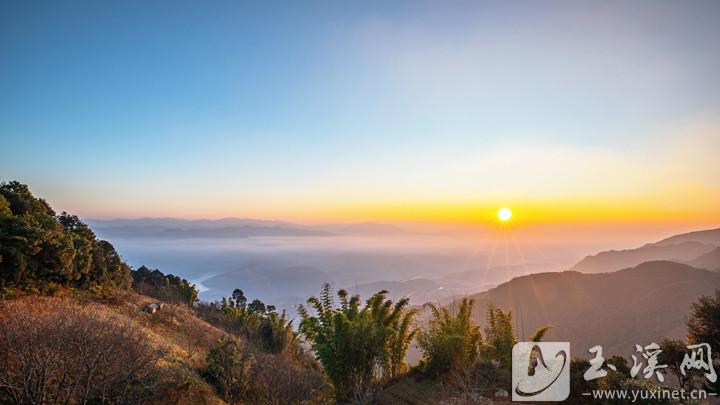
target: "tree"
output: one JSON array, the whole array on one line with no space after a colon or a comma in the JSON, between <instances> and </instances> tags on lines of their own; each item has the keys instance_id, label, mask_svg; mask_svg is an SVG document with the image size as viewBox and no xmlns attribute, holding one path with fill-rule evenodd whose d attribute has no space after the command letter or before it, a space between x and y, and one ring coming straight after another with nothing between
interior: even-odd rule
<instances>
[{"instance_id":1,"label":"tree","mask_svg":"<svg viewBox=\"0 0 720 405\"><path fill-rule=\"evenodd\" d=\"M171 274L165 274L157 269L151 270L145 266L142 266L131 273L133 288L142 293L168 302L181 303L191 307L198 301L198 292L194 285L182 278Z\"/></svg>"},{"instance_id":2,"label":"tree","mask_svg":"<svg viewBox=\"0 0 720 405\"><path fill-rule=\"evenodd\" d=\"M668 368L676 377L680 388L685 388L688 384L690 382L691 374L686 372L684 376L681 370L681 366L686 353L688 351L686 343L680 340L666 339L665 338L660 344L660 350L662 350L658 357L659 363L668 365Z\"/></svg>"},{"instance_id":3,"label":"tree","mask_svg":"<svg viewBox=\"0 0 720 405\"><path fill-rule=\"evenodd\" d=\"M96 241L96 236L88 226L80 221L77 216L68 214L63 211L57 218L64 230L71 238L75 250L74 265L74 277L78 280L82 278L87 278L93 267L93 263L94 245Z\"/></svg>"},{"instance_id":4,"label":"tree","mask_svg":"<svg viewBox=\"0 0 720 405\"><path fill-rule=\"evenodd\" d=\"M380 291L368 299L365 306L361 307L359 295L349 297L346 291L340 290L337 294L341 305L336 306L330 285L325 283L319 298L313 296L306 302L316 312L313 316L304 305L299 308L301 319L300 330L310 344L327 374L333 383L338 400L342 401L354 398L358 399L367 396L376 384L389 378L394 368L397 372L401 367L400 353L404 353L413 335L411 325L414 311L407 311L408 300L404 299L396 303L386 298L388 291ZM405 331L400 330L403 324L407 326Z\"/></svg>"},{"instance_id":5,"label":"tree","mask_svg":"<svg viewBox=\"0 0 720 405\"><path fill-rule=\"evenodd\" d=\"M98 240L90 228L75 216L64 212L57 216L50 206L44 200L34 197L26 185L14 181L0 184L0 283L18 288L32 290L45 285L57 284L77 287L88 288L98 285L125 288L129 286L130 268L123 262L110 243Z\"/></svg>"},{"instance_id":6,"label":"tree","mask_svg":"<svg viewBox=\"0 0 720 405\"><path fill-rule=\"evenodd\" d=\"M12 215L12 211L10 205L10 204L7 200L3 195L0 195L0 217L7 217Z\"/></svg>"},{"instance_id":7,"label":"tree","mask_svg":"<svg viewBox=\"0 0 720 405\"><path fill-rule=\"evenodd\" d=\"M223 338L216 346L211 349L206 360L207 366L205 372L206 377L219 391L225 401L231 404L239 404L242 400L246 398L250 383L251 369L255 360L254 356L248 353L237 339L229 338Z\"/></svg>"},{"instance_id":8,"label":"tree","mask_svg":"<svg viewBox=\"0 0 720 405\"><path fill-rule=\"evenodd\" d=\"M715 370L720 369L720 289L717 289L714 296L703 296L697 302L693 303L687 323L688 331L688 342L691 344L697 344L706 343L711 346L713 357L709 360L714 362ZM715 383L705 382L707 388L716 392L720 391L720 378Z\"/></svg>"},{"instance_id":9,"label":"tree","mask_svg":"<svg viewBox=\"0 0 720 405\"><path fill-rule=\"evenodd\" d=\"M286 311L277 312L276 307L271 305L266 305L256 298L249 305L245 305L246 299L241 289L234 289L232 297L222 297L221 302L210 304L198 304L199 315L209 322L224 329L229 332L247 339L254 343L266 353L286 353L295 358L301 350L300 343L297 339L297 334L293 329L292 321L288 320Z\"/></svg>"},{"instance_id":10,"label":"tree","mask_svg":"<svg viewBox=\"0 0 720 405\"><path fill-rule=\"evenodd\" d=\"M469 368L478 358L482 342L480 327L472 319L472 310L473 300L464 298L459 305L457 313L452 313L445 307L440 307L431 303L426 303L424 307L429 308L433 317L429 322L426 328L418 334L418 344L424 353L425 371L433 377L453 370L460 371Z\"/></svg>"},{"instance_id":11,"label":"tree","mask_svg":"<svg viewBox=\"0 0 720 405\"><path fill-rule=\"evenodd\" d=\"M260 320L257 331L263 350L269 353L279 353L295 345L296 341L296 335L292 327L292 321L287 320L284 310L281 315L276 312L269 312Z\"/></svg>"},{"instance_id":12,"label":"tree","mask_svg":"<svg viewBox=\"0 0 720 405\"><path fill-rule=\"evenodd\" d=\"M688 331L688 339L691 344L706 343L710 344L713 349L720 350L720 289L715 291L715 296L704 296L692 305L690 315L687 323Z\"/></svg>"},{"instance_id":13,"label":"tree","mask_svg":"<svg viewBox=\"0 0 720 405\"><path fill-rule=\"evenodd\" d=\"M3 203L5 216L0 217L0 255L3 259L0 263L0 282L22 287L35 284L39 281L46 282L68 283L76 279L73 263L75 253L70 235L66 234L63 228L55 217L55 213L44 200L34 197L26 185L14 181L7 183L0 183L0 194L7 203ZM6 212L9 205L10 215Z\"/></svg>"},{"instance_id":14,"label":"tree","mask_svg":"<svg viewBox=\"0 0 720 405\"><path fill-rule=\"evenodd\" d=\"M501 368L508 370L511 368L511 358L512 348L517 342L516 335L512 325L512 313L509 311L505 312L492 304L487 306L487 325L485 329L485 344L483 347L483 355L486 359L490 359L497 362ZM544 332L536 333L534 337L541 338Z\"/></svg>"},{"instance_id":15,"label":"tree","mask_svg":"<svg viewBox=\"0 0 720 405\"><path fill-rule=\"evenodd\" d=\"M517 336L512 324L512 311L504 311L490 303L487 308L486 320L487 324L485 331L485 344L482 351L484 359L497 362L504 370L511 370L512 360L512 348L517 342ZM539 328L533 333L529 339L532 342L540 342L548 331L553 327L548 325Z\"/></svg>"},{"instance_id":16,"label":"tree","mask_svg":"<svg viewBox=\"0 0 720 405\"><path fill-rule=\"evenodd\" d=\"M588 360L582 359L572 358L569 365L570 369L570 383L571 387L570 392L570 396L568 397L569 403L583 405L596 403L596 399L581 394L589 392L598 388L598 380L596 379L588 381L584 379L584 374L591 366Z\"/></svg>"},{"instance_id":17,"label":"tree","mask_svg":"<svg viewBox=\"0 0 720 405\"><path fill-rule=\"evenodd\" d=\"M3 195L0 195L0 223L11 217L12 217L12 212L9 203ZM0 264L3 260L2 254L4 249L2 249L3 244L0 243ZM0 242L5 242L4 237L3 233L0 233ZM1 224L0 226L0 230L4 228Z\"/></svg>"},{"instance_id":18,"label":"tree","mask_svg":"<svg viewBox=\"0 0 720 405\"><path fill-rule=\"evenodd\" d=\"M46 201L42 199L34 197L28 186L17 181L12 181L5 183L0 183L0 193L5 199L9 203L10 209L13 215L19 216L30 215L28 216L41 215L54 216L55 213Z\"/></svg>"},{"instance_id":19,"label":"tree","mask_svg":"<svg viewBox=\"0 0 720 405\"><path fill-rule=\"evenodd\" d=\"M123 262L119 255L114 248L109 242L102 240L97 240L94 245L93 262L92 270L86 283L89 287L94 284L114 286L120 288L129 288L132 282L131 269L127 264Z\"/></svg>"},{"instance_id":20,"label":"tree","mask_svg":"<svg viewBox=\"0 0 720 405\"><path fill-rule=\"evenodd\" d=\"M410 310L404 310L409 303L409 300L403 299L396 304L396 308L400 308L403 312L392 317L392 331L388 344L389 350L390 372L390 377L395 378L402 372L406 371L407 367L405 360L408 348L419 330L414 327L414 317L417 315L418 311L414 309Z\"/></svg>"},{"instance_id":21,"label":"tree","mask_svg":"<svg viewBox=\"0 0 720 405\"><path fill-rule=\"evenodd\" d=\"M244 294L242 290L238 289L235 289L232 294L232 299L234 303L234 306L239 307L244 309L247 303L247 299Z\"/></svg>"},{"instance_id":22,"label":"tree","mask_svg":"<svg viewBox=\"0 0 720 405\"><path fill-rule=\"evenodd\" d=\"M247 308L249 312L255 313L259 313L261 314L266 312L266 307L264 303L258 299L254 299L248 306Z\"/></svg>"}]
</instances>

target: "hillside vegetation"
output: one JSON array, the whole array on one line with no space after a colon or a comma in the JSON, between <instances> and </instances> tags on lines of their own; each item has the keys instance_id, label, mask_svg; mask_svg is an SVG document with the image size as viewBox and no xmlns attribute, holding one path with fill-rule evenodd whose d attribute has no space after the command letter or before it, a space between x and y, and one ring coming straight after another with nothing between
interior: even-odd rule
<instances>
[{"instance_id":1,"label":"hillside vegetation","mask_svg":"<svg viewBox=\"0 0 720 405\"><path fill-rule=\"evenodd\" d=\"M197 372L202 356L206 355L206 348L224 333L199 320L184 308L176 307L154 316L144 313L143 308L150 298L131 293L121 294L115 293L102 298L81 293L65 297L26 297L6 302L1 307L0 331L3 335L0 350L10 367L0 372L0 381L6 385L4 398L14 403L82 403L86 402L127 403L221 403L210 385L202 380Z\"/></svg>"},{"instance_id":2,"label":"hillside vegetation","mask_svg":"<svg viewBox=\"0 0 720 405\"><path fill-rule=\"evenodd\" d=\"M271 304L246 297L240 288L218 302L199 302L197 289L183 278L144 266L133 271L108 242L98 239L90 228L69 213L56 214L46 202L33 196L25 185L13 182L0 184L0 360L0 403L35 404L292 404L368 403L455 404L506 402L511 390L511 348L520 339L538 342L547 337L606 345L608 356L622 350L619 344L649 343L651 339L674 338L662 340L663 361L678 366L677 354L689 343L710 343L717 363L720 356L720 274L672 262L652 262L611 274L549 273L520 277L485 293L445 306L429 304L412 308L408 299L390 300L387 291L379 291L365 300L325 284L318 295L299 308L300 324ZM629 378L627 360L610 356L617 368L607 380L587 382L580 377L590 364L577 358L571 362L573 403L583 403L582 390L652 388L650 381ZM677 366L669 368L678 386L716 388L695 375L683 375ZM406 362L406 353L414 344L422 353L421 363L411 368Z\"/></svg>"},{"instance_id":3,"label":"hillside vegetation","mask_svg":"<svg viewBox=\"0 0 720 405\"><path fill-rule=\"evenodd\" d=\"M332 388L325 380L316 361L300 345L286 315L258 300L247 303L241 290L221 303L199 303L196 288L182 278L143 266L134 271L127 265L109 242L97 239L91 229L76 217L66 213L56 214L44 200L34 197L26 185L15 182L0 184L0 355L4 362L0 372L0 403L49 403L176 404L219 403L246 404L325 403L332 399ZM146 312L147 305L159 301L165 304L155 314Z\"/></svg>"}]
</instances>

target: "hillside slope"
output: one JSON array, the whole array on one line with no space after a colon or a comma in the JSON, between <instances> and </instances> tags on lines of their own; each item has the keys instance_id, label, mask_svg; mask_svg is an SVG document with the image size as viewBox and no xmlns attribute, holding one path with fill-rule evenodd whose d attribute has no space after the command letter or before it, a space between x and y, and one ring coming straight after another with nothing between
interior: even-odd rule
<instances>
[{"instance_id":1,"label":"hillside slope","mask_svg":"<svg viewBox=\"0 0 720 405\"><path fill-rule=\"evenodd\" d=\"M150 355L160 355L159 360L152 373L154 378L145 382L152 392L141 401L157 404L225 404L213 388L200 375L208 352L226 333L198 318L184 305L165 304L162 310L154 314L149 314L143 310L147 305L158 300L132 292L92 292L73 290L62 290L52 297L27 296L9 300L0 300L0 324L5 342L12 341L14 336L21 340L34 339L32 351L48 350L61 361L69 362L60 368L51 365L44 370L53 378L63 368L79 366L73 355L74 346L68 342L84 342L81 353L90 353L103 347L102 338L105 329L119 328L112 333L127 332L138 339L124 337L124 341L112 343L106 348L119 343L118 353L109 352L103 366L116 371L133 364L131 359L121 359L117 354L146 347L136 360L145 361ZM45 393L51 402L63 390L48 383L49 387ZM62 325L68 322L80 326L76 333L71 330L63 331ZM60 336L60 341L53 341L52 336ZM86 325L94 325L84 332ZM131 403L137 398L128 398ZM11 376L14 371L7 370Z\"/></svg>"},{"instance_id":2,"label":"hillside slope","mask_svg":"<svg viewBox=\"0 0 720 405\"><path fill-rule=\"evenodd\" d=\"M41 390L48 399L47 403L55 403L66 395L57 377L70 375L72 379L78 374L77 369L85 366L81 359L92 358L94 353L103 353L101 366L116 374L135 368L133 361L151 361L146 367L148 378L141 376L144 398L133 395L120 403L167 404L224 404L228 402L245 404L322 403L330 388L317 370L310 369L282 354L271 354L264 351L252 340L226 332L200 318L197 313L184 305L164 304L163 308L154 314L144 311L147 305L158 300L132 291L84 291L72 290L59 290L54 297L24 296L0 301L0 357L8 354L3 348L12 346L14 351L9 355L24 359L30 357L37 351L51 353L58 361L45 370L50 377L46 388ZM230 401L226 401L222 391L212 384L207 375L210 354L229 341L237 341L240 349L235 355L242 357L246 368L237 378L242 378L242 389L232 394ZM14 381L22 377L23 369L16 366L0 372L2 378ZM0 403L27 403L24 399L9 400L0 390ZM95 375L91 388L97 391L103 382ZM118 354L140 352L134 358L126 359ZM28 362L32 370L43 366L35 360ZM62 327L69 322L81 328L71 329ZM114 341L107 342L108 336L117 336ZM2 346L8 342L16 342L9 346ZM127 331L129 338L120 336Z\"/></svg>"},{"instance_id":3,"label":"hillside slope","mask_svg":"<svg viewBox=\"0 0 720 405\"><path fill-rule=\"evenodd\" d=\"M653 341L658 342L664 337L679 338L685 334L685 318L691 305L699 296L713 294L716 288L720 288L720 273L697 269L684 264L665 261L645 262L637 267L611 273L587 274L571 271L552 273L542 273L516 278L484 293L475 295L475 320L483 324L487 307L490 302L505 310L513 311L520 338L529 336L538 327L549 324L554 326L545 337L546 341L570 341L572 345L572 355L576 357L587 355L587 349L597 344L601 344L607 353L630 354L636 344L648 344Z\"/></svg>"}]
</instances>

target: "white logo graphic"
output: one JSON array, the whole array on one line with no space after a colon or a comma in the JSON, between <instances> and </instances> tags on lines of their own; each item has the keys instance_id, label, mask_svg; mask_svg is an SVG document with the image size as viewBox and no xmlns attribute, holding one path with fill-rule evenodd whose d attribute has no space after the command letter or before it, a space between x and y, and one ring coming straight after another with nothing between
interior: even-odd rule
<instances>
[{"instance_id":1,"label":"white logo graphic","mask_svg":"<svg viewBox=\"0 0 720 405\"><path fill-rule=\"evenodd\" d=\"M512 401L564 401L570 394L570 342L518 342L512 349Z\"/></svg>"}]
</instances>

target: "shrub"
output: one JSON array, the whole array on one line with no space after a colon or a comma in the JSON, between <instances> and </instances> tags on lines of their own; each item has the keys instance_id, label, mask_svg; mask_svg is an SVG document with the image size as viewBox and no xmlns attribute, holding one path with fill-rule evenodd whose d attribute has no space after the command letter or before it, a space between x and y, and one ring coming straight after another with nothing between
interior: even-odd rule
<instances>
[{"instance_id":1,"label":"shrub","mask_svg":"<svg viewBox=\"0 0 720 405\"><path fill-rule=\"evenodd\" d=\"M285 356L279 355L258 354L252 372L252 382L249 393L250 403L261 404L316 404L325 403L331 392L331 388L318 371L306 368Z\"/></svg>"},{"instance_id":2,"label":"shrub","mask_svg":"<svg viewBox=\"0 0 720 405\"><path fill-rule=\"evenodd\" d=\"M329 386L318 371L307 368L285 355L275 355L259 352L249 345L235 338L223 338L210 351L207 358L207 365L203 373L204 378L213 385L226 402L233 404L245 403L258 404L313 404L326 403L329 396Z\"/></svg>"},{"instance_id":3,"label":"shrub","mask_svg":"<svg viewBox=\"0 0 720 405\"><path fill-rule=\"evenodd\" d=\"M0 403L66 403L73 404L93 402L104 403L146 403L160 394L157 389L160 373L157 364L164 354L163 350L156 347L139 327L126 320L98 309L77 305L67 300L55 298L31 298L20 301L5 302L0 309L0 357L5 362L0 369Z\"/></svg>"}]
</instances>

